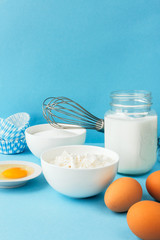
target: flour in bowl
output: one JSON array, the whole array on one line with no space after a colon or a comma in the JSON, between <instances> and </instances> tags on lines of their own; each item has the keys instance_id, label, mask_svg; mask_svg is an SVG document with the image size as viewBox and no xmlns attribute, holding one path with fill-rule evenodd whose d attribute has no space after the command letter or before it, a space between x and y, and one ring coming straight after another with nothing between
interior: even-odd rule
<instances>
[{"instance_id":1,"label":"flour in bowl","mask_svg":"<svg viewBox=\"0 0 160 240\"><path fill-rule=\"evenodd\" d=\"M52 160L50 160L50 163L60 167L69 168L86 168L84 169L91 168L95 168L102 167L106 166L112 162L112 159L103 155L97 154L86 153L82 154L73 153L69 153L65 151L61 154L62 155L57 156Z\"/></svg>"}]
</instances>

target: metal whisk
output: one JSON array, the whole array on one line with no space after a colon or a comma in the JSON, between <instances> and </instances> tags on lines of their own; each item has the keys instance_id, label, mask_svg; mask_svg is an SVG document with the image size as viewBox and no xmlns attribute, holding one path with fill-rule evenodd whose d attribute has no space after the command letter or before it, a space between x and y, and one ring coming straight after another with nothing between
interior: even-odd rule
<instances>
[{"instance_id":1,"label":"metal whisk","mask_svg":"<svg viewBox=\"0 0 160 240\"><path fill-rule=\"evenodd\" d=\"M43 103L43 114L48 123L55 127L60 128L76 128L75 124L76 125L80 126L78 127L83 127L87 129L94 129L101 132L104 132L104 120L99 118L98 118L89 112L80 105L74 101L68 98L64 97L50 97L46 99L45 99ZM68 124L67 126L62 123Z\"/></svg>"}]
</instances>

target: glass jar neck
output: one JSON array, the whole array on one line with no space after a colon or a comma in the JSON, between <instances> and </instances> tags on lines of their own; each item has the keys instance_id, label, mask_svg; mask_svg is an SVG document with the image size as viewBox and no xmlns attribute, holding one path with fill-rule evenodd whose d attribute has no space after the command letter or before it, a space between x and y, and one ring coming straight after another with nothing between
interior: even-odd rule
<instances>
[{"instance_id":1,"label":"glass jar neck","mask_svg":"<svg viewBox=\"0 0 160 240\"><path fill-rule=\"evenodd\" d=\"M126 115L133 116L131 115L139 117L140 116L144 116L148 114L151 109L152 102L150 101L152 100L151 93L146 91L140 90L137 90L133 91L120 91L112 92L110 96L111 97L111 101L110 106L111 104L111 110L117 113L125 113Z\"/></svg>"}]
</instances>

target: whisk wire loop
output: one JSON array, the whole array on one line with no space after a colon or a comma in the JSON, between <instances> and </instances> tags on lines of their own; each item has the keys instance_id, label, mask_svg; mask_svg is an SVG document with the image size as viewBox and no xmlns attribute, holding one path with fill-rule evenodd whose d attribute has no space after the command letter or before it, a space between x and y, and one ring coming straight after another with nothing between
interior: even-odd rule
<instances>
[{"instance_id":1,"label":"whisk wire loop","mask_svg":"<svg viewBox=\"0 0 160 240\"><path fill-rule=\"evenodd\" d=\"M43 105L43 115L45 118L52 126L60 128L75 128L83 127L89 129L95 129L102 132L104 131L104 120L99 118L98 118L89 112L79 104L68 98L64 97L49 97L44 100ZM66 126L62 125L62 123L67 123L68 125ZM57 118L59 122L57 122Z\"/></svg>"}]
</instances>

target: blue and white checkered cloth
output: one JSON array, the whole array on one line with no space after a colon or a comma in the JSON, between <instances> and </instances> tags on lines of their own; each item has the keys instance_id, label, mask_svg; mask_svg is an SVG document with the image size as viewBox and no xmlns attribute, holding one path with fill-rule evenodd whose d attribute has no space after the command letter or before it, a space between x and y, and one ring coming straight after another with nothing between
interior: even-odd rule
<instances>
[{"instance_id":1,"label":"blue and white checkered cloth","mask_svg":"<svg viewBox=\"0 0 160 240\"><path fill-rule=\"evenodd\" d=\"M5 119L0 118L0 153L9 154L19 153L23 151L24 150L26 146L25 133L26 128L30 127L29 126L29 122L30 118L29 114L25 113L17 113Z\"/></svg>"}]
</instances>

